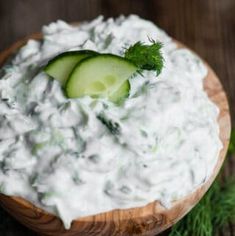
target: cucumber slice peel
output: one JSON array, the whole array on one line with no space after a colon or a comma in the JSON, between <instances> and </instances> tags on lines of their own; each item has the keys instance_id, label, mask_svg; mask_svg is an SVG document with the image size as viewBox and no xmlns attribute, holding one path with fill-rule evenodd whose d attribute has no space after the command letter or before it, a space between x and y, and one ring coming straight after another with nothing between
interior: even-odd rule
<instances>
[{"instance_id":1,"label":"cucumber slice peel","mask_svg":"<svg viewBox=\"0 0 235 236\"><path fill-rule=\"evenodd\" d=\"M69 77L65 86L65 92L69 98L78 98L83 96L88 95L94 98L107 98L112 101L116 102L125 97L129 95L130 85L128 79L136 72L138 68L134 64L128 60L118 56L111 54L99 54L99 55L81 60L75 67L71 73Z\"/></svg>"},{"instance_id":2,"label":"cucumber slice peel","mask_svg":"<svg viewBox=\"0 0 235 236\"><path fill-rule=\"evenodd\" d=\"M99 53L89 50L82 50L80 51L71 51L63 53L57 56L48 62L48 63L44 68L44 72L48 73L47 74L60 82L61 82L62 86L64 86L69 76L69 75L77 63L84 59L85 58L93 56L98 54Z\"/></svg>"}]
</instances>

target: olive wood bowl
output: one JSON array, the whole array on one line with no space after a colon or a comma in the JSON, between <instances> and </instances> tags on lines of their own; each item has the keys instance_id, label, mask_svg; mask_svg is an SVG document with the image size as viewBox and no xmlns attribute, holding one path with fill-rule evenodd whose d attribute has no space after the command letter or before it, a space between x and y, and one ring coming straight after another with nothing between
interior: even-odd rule
<instances>
[{"instance_id":1,"label":"olive wood bowl","mask_svg":"<svg viewBox=\"0 0 235 236\"><path fill-rule=\"evenodd\" d=\"M224 161L228 146L231 128L230 116L228 103L226 95L218 78L212 69L205 63L208 69L208 74L204 81L204 88L210 98L220 109L220 113L218 118L218 122L220 131L220 138L223 144L223 148L220 152L217 163L210 178L201 186L193 192L185 197L174 202L169 210L162 206L158 201L152 202L142 207L127 209L118 209L87 217L83 217L73 221L70 230L66 230L58 217L38 208L26 200L16 196L10 196L0 195L0 205L16 219L29 228L37 232L41 235L48 236L94 236L98 235L109 236L132 236L136 235L147 236L153 236L165 230L177 222L195 206L206 192L211 185L218 173ZM10 57L16 53L18 49L26 43L28 39L36 39L40 40L42 37L41 33L36 33L17 42L0 54L0 67ZM185 47L180 43L176 41L179 47Z\"/></svg>"}]
</instances>

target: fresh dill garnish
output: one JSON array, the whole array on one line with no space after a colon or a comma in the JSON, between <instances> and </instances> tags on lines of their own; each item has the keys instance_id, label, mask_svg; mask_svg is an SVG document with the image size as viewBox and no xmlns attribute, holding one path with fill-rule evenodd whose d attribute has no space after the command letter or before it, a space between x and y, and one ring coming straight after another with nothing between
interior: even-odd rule
<instances>
[{"instance_id":1,"label":"fresh dill garnish","mask_svg":"<svg viewBox=\"0 0 235 236\"><path fill-rule=\"evenodd\" d=\"M173 227L169 235L170 236L214 236L225 227L228 226L229 222L235 223L235 177L228 177L223 184L219 179L214 182L210 189L198 204L194 208L191 212L175 225ZM233 130L231 136L229 150L228 155L235 155L235 130Z\"/></svg>"},{"instance_id":2,"label":"fresh dill garnish","mask_svg":"<svg viewBox=\"0 0 235 236\"><path fill-rule=\"evenodd\" d=\"M146 45L145 43L139 41L137 42L133 45L128 48L125 52L124 57L132 62L138 67L140 71L143 70L155 70L158 76L161 72L163 67L163 62L164 62L162 54L160 49L162 48L162 43L150 39L150 45Z\"/></svg>"}]
</instances>

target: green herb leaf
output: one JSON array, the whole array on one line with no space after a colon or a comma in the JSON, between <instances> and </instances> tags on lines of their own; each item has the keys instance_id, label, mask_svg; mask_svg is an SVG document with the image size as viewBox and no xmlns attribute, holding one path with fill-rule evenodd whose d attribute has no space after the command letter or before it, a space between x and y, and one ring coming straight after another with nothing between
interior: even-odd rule
<instances>
[{"instance_id":1,"label":"green herb leaf","mask_svg":"<svg viewBox=\"0 0 235 236\"><path fill-rule=\"evenodd\" d=\"M228 155L229 154L235 153L235 129L233 130L232 130L231 134L229 147L228 151Z\"/></svg>"},{"instance_id":2,"label":"green herb leaf","mask_svg":"<svg viewBox=\"0 0 235 236\"><path fill-rule=\"evenodd\" d=\"M175 225L174 225L170 234L168 235L171 236L212 236L213 228L211 217L212 212L211 207L210 200L211 202L211 196L217 188L218 187L214 185L211 189L204 197L195 207L190 213L179 222Z\"/></svg>"},{"instance_id":3,"label":"green herb leaf","mask_svg":"<svg viewBox=\"0 0 235 236\"><path fill-rule=\"evenodd\" d=\"M120 126L117 122L113 121L105 116L106 115L102 113L98 115L97 114L97 119L99 119L107 128L113 135L119 135L121 133Z\"/></svg>"},{"instance_id":4,"label":"green herb leaf","mask_svg":"<svg viewBox=\"0 0 235 236\"><path fill-rule=\"evenodd\" d=\"M225 184L220 188L220 194L214 195L213 202L210 204L213 204L213 217L212 221L214 226L214 228L219 229L226 226L230 221L235 223L235 179L230 178L232 179L227 180Z\"/></svg>"},{"instance_id":5,"label":"green herb leaf","mask_svg":"<svg viewBox=\"0 0 235 236\"><path fill-rule=\"evenodd\" d=\"M217 235L215 234L229 223L227 222L235 222L235 181L231 179L228 179L222 188L218 180L214 183L208 192L189 214L184 217L181 221L174 225L171 232L168 236L210 236Z\"/></svg>"},{"instance_id":6,"label":"green herb leaf","mask_svg":"<svg viewBox=\"0 0 235 236\"><path fill-rule=\"evenodd\" d=\"M158 76L161 72L163 67L163 62L164 60L162 54L160 50L162 47L162 43L154 41L155 40L150 40L151 44L147 45L139 41L133 45L126 49L124 57L129 60L135 64L140 70L155 70Z\"/></svg>"}]
</instances>

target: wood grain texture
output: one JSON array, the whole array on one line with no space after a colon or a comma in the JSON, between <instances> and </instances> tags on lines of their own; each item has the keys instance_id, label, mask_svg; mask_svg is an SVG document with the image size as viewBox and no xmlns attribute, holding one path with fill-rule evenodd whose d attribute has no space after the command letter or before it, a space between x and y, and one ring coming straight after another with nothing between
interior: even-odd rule
<instances>
[{"instance_id":1,"label":"wood grain texture","mask_svg":"<svg viewBox=\"0 0 235 236\"><path fill-rule=\"evenodd\" d=\"M46 236L87 236L98 235L121 236L130 236L134 235L147 236L153 236L163 231L171 226L185 215L202 197L208 189L218 173L223 163L226 153L229 141L231 126L228 102L224 91L216 75L211 68L207 64L208 70L208 74L204 82L204 88L210 98L220 109L218 121L220 129L220 138L224 146L220 153L219 158L213 173L208 181L194 192L183 198L173 203L172 207L169 209L164 208L159 202L155 201L143 207L121 210L116 210L99 214L92 216L84 217L74 221L70 230L65 230L61 221L59 218L38 208L22 198L0 195L0 202L1 206L20 222L36 232ZM0 64L3 64L10 56L16 52L18 48L25 44L28 38L26 38L14 43L11 47L0 54ZM41 39L41 34L33 34L29 38ZM184 47L179 42L178 47Z\"/></svg>"},{"instance_id":2,"label":"wood grain texture","mask_svg":"<svg viewBox=\"0 0 235 236\"><path fill-rule=\"evenodd\" d=\"M31 33L40 31L41 26L57 19L63 19L70 22L89 20L102 13L105 17L113 16L115 17L121 14L127 15L133 13L151 20L168 32L170 35L184 43L194 50L212 66L218 75L223 86L228 96L232 117L233 125L235 121L235 37L235 0L68 0L42 0L38 1L32 0L1 0L0 5L0 51L1 51L19 39ZM35 236L35 233L30 232L15 221L0 208L0 236ZM235 176L235 158L230 156L224 166L222 176ZM230 224L226 231L220 232L220 236L235 236L235 225Z\"/></svg>"}]
</instances>

